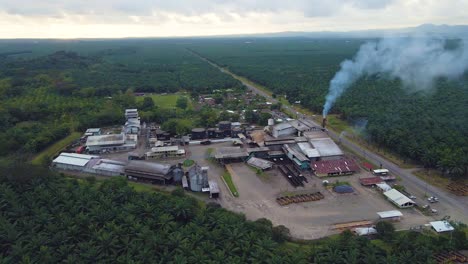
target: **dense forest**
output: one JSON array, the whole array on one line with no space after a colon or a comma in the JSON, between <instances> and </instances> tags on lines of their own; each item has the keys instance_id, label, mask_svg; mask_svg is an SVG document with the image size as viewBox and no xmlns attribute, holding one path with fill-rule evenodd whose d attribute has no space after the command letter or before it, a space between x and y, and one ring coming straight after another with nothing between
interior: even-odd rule
<instances>
[{"instance_id":1,"label":"dense forest","mask_svg":"<svg viewBox=\"0 0 468 264\"><path fill-rule=\"evenodd\" d=\"M171 111L151 105L138 104L133 96L133 92L173 92L183 90L195 93L210 92L214 89L243 88L239 82L228 75L224 74L177 45L156 41L125 41L117 42L107 41L61 42L29 43L5 41L0 43L1 59L0 64L0 156L16 156L21 159L39 151L73 131L82 131L88 127L114 125L123 123L123 108L128 107L139 107L143 112L144 119L162 123L172 118L192 116L191 110L181 111Z\"/></svg>"},{"instance_id":2,"label":"dense forest","mask_svg":"<svg viewBox=\"0 0 468 264\"><path fill-rule=\"evenodd\" d=\"M182 190L176 190L171 193L155 192L136 192L122 177L98 182L95 178L78 179L68 179L44 169L19 166L0 169L0 263L222 263L331 263L434 263L433 254L466 247L466 234L458 229L450 236L446 235L437 236L413 231L395 233L392 224L378 224L379 238L372 241L362 237L357 237L348 232L335 237L317 241L298 243L289 242L289 230L283 226L274 226L267 219L260 219L254 222L247 221L244 216L227 211L214 204L205 204L185 195Z\"/></svg>"},{"instance_id":3,"label":"dense forest","mask_svg":"<svg viewBox=\"0 0 468 264\"><path fill-rule=\"evenodd\" d=\"M354 84L338 101L332 111L352 125L357 122L367 124L364 136L379 146L385 147L394 151L402 156L419 162L430 168L437 168L446 173L456 177L468 177L468 73L461 80L451 81L439 78L431 91L423 92L415 92L410 88L403 88L399 80L389 80L382 76L366 76ZM193 43L190 48L214 62L271 89L275 94L286 95L290 102L300 101L303 106L321 114L325 96L328 90L330 81L339 69L339 65L343 60L352 58L361 45L368 40L360 39L295 39L263 39L245 40L235 39Z\"/></svg>"}]
</instances>

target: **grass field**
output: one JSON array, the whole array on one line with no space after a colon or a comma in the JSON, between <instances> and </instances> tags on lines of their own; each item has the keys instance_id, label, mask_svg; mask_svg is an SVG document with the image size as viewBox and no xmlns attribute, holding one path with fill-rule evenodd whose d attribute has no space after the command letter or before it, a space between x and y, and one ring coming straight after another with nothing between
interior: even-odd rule
<instances>
[{"instance_id":1,"label":"grass field","mask_svg":"<svg viewBox=\"0 0 468 264\"><path fill-rule=\"evenodd\" d=\"M175 108L176 106L177 99L182 96L183 96L187 97L188 101L188 109L192 108L192 103L190 98L188 95L176 94L150 94L152 95L148 95L136 97L137 101L143 101L143 100L145 96L149 96L153 99L154 103L157 107L169 109Z\"/></svg>"},{"instance_id":2,"label":"grass field","mask_svg":"<svg viewBox=\"0 0 468 264\"><path fill-rule=\"evenodd\" d=\"M42 165L42 162L47 159L51 158L57 154L59 152L74 141L80 138L81 134L81 133L77 132L73 132L68 136L50 146L43 151L38 154L32 159L31 163L35 165Z\"/></svg>"},{"instance_id":3,"label":"grass field","mask_svg":"<svg viewBox=\"0 0 468 264\"><path fill-rule=\"evenodd\" d=\"M233 196L238 197L239 195L236 186L235 186L231 176L229 173L229 172L226 171L222 176L224 180L228 186L230 190L233 195Z\"/></svg>"}]
</instances>

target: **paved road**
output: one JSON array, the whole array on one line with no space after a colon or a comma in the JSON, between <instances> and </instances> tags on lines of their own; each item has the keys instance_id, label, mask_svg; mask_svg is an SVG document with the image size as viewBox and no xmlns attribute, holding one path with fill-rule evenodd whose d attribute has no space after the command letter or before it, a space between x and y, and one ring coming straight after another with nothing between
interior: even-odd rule
<instances>
[{"instance_id":1,"label":"paved road","mask_svg":"<svg viewBox=\"0 0 468 264\"><path fill-rule=\"evenodd\" d=\"M450 216L454 220L468 223L468 197L460 197L441 189L428 184L424 181L412 174L410 170L404 169L379 155L365 149L345 137L341 137L340 143L353 151L359 155L364 157L375 164L381 164L393 174L400 177L402 183L408 192L418 197L415 201L421 205L428 204L425 195L430 196L435 196L439 198L440 202L435 204L431 204L431 207L439 211L439 215L433 217L439 219L446 215ZM260 89L251 84L246 82L238 76L228 70L223 68L192 51L190 52L217 68L222 72L230 75L244 84L249 90L266 98L273 103L279 102ZM333 131L328 130L329 136L337 142L339 139L339 135ZM292 113L297 113L293 106L283 105L282 107ZM301 115L308 119L316 125L319 126L316 122L307 116Z\"/></svg>"}]
</instances>

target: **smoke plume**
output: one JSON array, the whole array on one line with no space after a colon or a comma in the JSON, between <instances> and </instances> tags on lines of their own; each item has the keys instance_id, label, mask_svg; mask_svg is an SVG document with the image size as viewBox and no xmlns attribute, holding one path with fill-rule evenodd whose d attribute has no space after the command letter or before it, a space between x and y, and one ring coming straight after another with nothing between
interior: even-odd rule
<instances>
[{"instance_id":1,"label":"smoke plume","mask_svg":"<svg viewBox=\"0 0 468 264\"><path fill-rule=\"evenodd\" d=\"M382 74L392 79L399 78L405 87L412 89L419 90L429 89L433 84L434 80L439 77L445 77L452 79L459 77L468 69L468 39L460 40L455 48L447 49L447 45L446 40L438 38L424 37L412 37L410 38L393 38L383 39L378 42L369 42L362 45L353 60L346 60L342 62L340 71L338 71L330 82L329 91L327 95L323 110L323 114L325 117L336 101L344 92L348 88L361 77L367 75Z\"/></svg>"}]
</instances>

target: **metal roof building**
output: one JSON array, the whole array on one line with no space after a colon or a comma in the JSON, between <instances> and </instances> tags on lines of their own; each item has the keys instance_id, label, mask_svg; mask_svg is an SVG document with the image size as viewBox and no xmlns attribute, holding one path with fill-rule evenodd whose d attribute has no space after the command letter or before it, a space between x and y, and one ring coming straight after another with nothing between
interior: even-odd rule
<instances>
[{"instance_id":1,"label":"metal roof building","mask_svg":"<svg viewBox=\"0 0 468 264\"><path fill-rule=\"evenodd\" d=\"M320 156L322 159L326 158L339 157L343 156L343 152L342 151L331 138L314 138L309 140L310 143L317 149L320 154Z\"/></svg>"},{"instance_id":2,"label":"metal roof building","mask_svg":"<svg viewBox=\"0 0 468 264\"><path fill-rule=\"evenodd\" d=\"M242 160L248 157L249 156L247 152L243 149L239 147L220 147L222 148L217 148L215 153L214 155L215 159L220 160L218 161L237 160Z\"/></svg>"},{"instance_id":3,"label":"metal roof building","mask_svg":"<svg viewBox=\"0 0 468 264\"><path fill-rule=\"evenodd\" d=\"M390 201L396 205L401 208L406 208L414 206L415 202L410 199L395 189L392 189L388 191L383 193L387 198Z\"/></svg>"},{"instance_id":4,"label":"metal roof building","mask_svg":"<svg viewBox=\"0 0 468 264\"><path fill-rule=\"evenodd\" d=\"M207 183L209 184L210 194L210 198L218 198L219 196L220 191L218 185L216 181L211 180Z\"/></svg>"},{"instance_id":5,"label":"metal roof building","mask_svg":"<svg viewBox=\"0 0 468 264\"><path fill-rule=\"evenodd\" d=\"M52 161L52 166L53 166L60 169L68 170L83 171L90 160L99 158L99 156L87 155L83 154L71 153L65 153L63 152L56 158Z\"/></svg>"},{"instance_id":6,"label":"metal roof building","mask_svg":"<svg viewBox=\"0 0 468 264\"><path fill-rule=\"evenodd\" d=\"M338 160L324 160L316 161L311 163L311 168L317 176L321 177L326 176L330 176L347 175L352 174L359 171L359 167L353 160L349 159L340 159Z\"/></svg>"},{"instance_id":7,"label":"metal roof building","mask_svg":"<svg viewBox=\"0 0 468 264\"><path fill-rule=\"evenodd\" d=\"M383 182L383 180L379 177L370 177L366 178L360 178L359 180L361 185L366 186L370 186L378 184Z\"/></svg>"},{"instance_id":8,"label":"metal roof building","mask_svg":"<svg viewBox=\"0 0 468 264\"><path fill-rule=\"evenodd\" d=\"M396 210L390 210L392 211L387 211L377 212L378 216L379 214L380 219L391 220L400 220L400 219L403 215L400 211Z\"/></svg>"},{"instance_id":9,"label":"metal roof building","mask_svg":"<svg viewBox=\"0 0 468 264\"><path fill-rule=\"evenodd\" d=\"M247 164L248 164L258 169L262 170L266 170L272 168L274 163L267 160L261 159L262 158L250 157L252 158L248 159Z\"/></svg>"},{"instance_id":10,"label":"metal roof building","mask_svg":"<svg viewBox=\"0 0 468 264\"><path fill-rule=\"evenodd\" d=\"M453 231L454 229L454 228L448 221L444 220L445 221L436 221L430 222L430 224L436 232L440 233L441 232Z\"/></svg>"},{"instance_id":11,"label":"metal roof building","mask_svg":"<svg viewBox=\"0 0 468 264\"><path fill-rule=\"evenodd\" d=\"M292 135L296 133L297 133L297 129L293 126L290 124L286 122L284 122L273 126L271 129L272 136L276 138L278 137Z\"/></svg>"},{"instance_id":12,"label":"metal roof building","mask_svg":"<svg viewBox=\"0 0 468 264\"><path fill-rule=\"evenodd\" d=\"M92 166L92 170L97 174L107 176L117 176L124 175L124 171L126 163L118 161L106 159L100 159Z\"/></svg>"},{"instance_id":13,"label":"metal roof building","mask_svg":"<svg viewBox=\"0 0 468 264\"><path fill-rule=\"evenodd\" d=\"M319 151L312 146L309 142L299 142L297 144L302 152L309 158L312 159L316 159L320 157L320 155Z\"/></svg>"},{"instance_id":14,"label":"metal roof building","mask_svg":"<svg viewBox=\"0 0 468 264\"><path fill-rule=\"evenodd\" d=\"M377 188L378 188L382 191L385 192L391 190L392 188L391 186L384 182L376 184Z\"/></svg>"},{"instance_id":15,"label":"metal roof building","mask_svg":"<svg viewBox=\"0 0 468 264\"><path fill-rule=\"evenodd\" d=\"M152 180L156 180L161 182L165 184L166 182L171 181L173 176L172 171L175 167L174 165L157 163L142 161L131 160L125 167L124 171L127 176L141 179Z\"/></svg>"}]
</instances>

